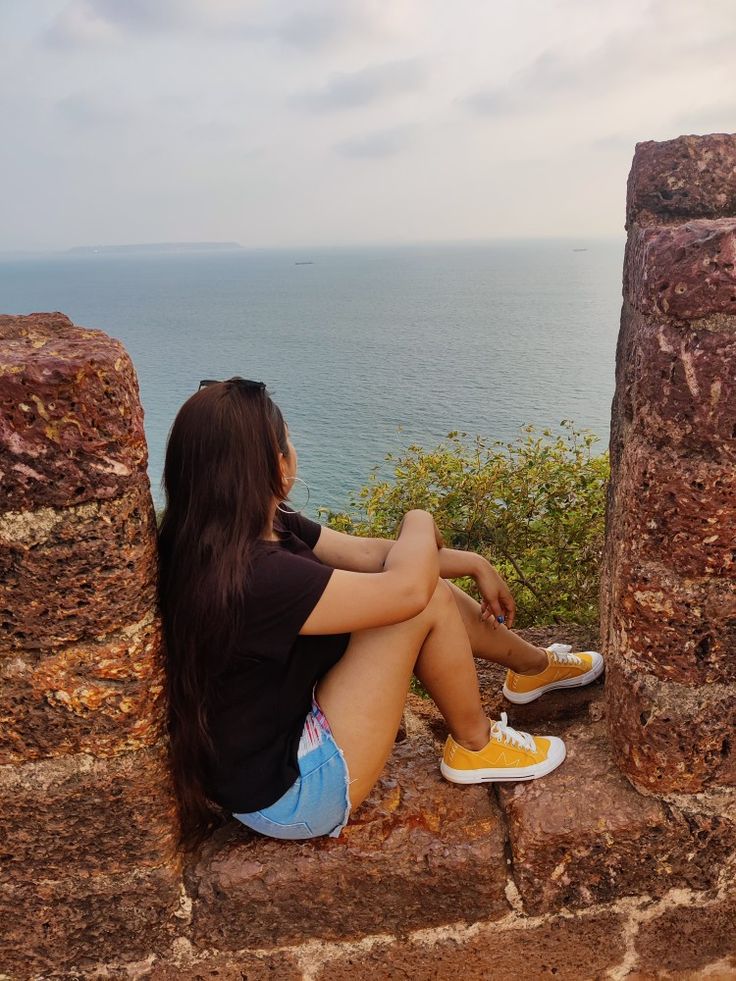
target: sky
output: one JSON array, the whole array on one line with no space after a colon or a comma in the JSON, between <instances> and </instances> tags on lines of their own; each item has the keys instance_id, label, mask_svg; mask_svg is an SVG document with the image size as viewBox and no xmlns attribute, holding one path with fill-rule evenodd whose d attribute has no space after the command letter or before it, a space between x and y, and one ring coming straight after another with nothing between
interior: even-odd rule
<instances>
[{"instance_id":1,"label":"sky","mask_svg":"<svg viewBox=\"0 0 736 981\"><path fill-rule=\"evenodd\" d=\"M637 141L669 139L685 133L736 132L736 2L729 0L374 0L0 0L0 250L64 249L75 246L178 241L235 241L252 248L565 236L582 237L623 236L626 179Z\"/></svg>"}]
</instances>

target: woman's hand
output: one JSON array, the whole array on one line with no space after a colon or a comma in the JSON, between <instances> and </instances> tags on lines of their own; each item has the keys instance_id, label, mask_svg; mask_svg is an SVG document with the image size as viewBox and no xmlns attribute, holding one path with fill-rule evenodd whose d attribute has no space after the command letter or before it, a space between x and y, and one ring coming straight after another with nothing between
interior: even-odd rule
<instances>
[{"instance_id":1,"label":"woman's hand","mask_svg":"<svg viewBox=\"0 0 736 981\"><path fill-rule=\"evenodd\" d=\"M474 575L475 580L481 595L481 620L488 623L493 628L499 627L498 616L504 616L505 627L512 628L515 616L516 604L508 587L504 580L493 566L484 559Z\"/></svg>"}]
</instances>

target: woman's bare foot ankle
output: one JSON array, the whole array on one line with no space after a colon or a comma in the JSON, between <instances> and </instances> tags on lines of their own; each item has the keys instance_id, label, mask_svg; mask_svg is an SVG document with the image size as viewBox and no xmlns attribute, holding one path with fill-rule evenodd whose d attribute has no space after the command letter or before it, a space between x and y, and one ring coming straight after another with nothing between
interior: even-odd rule
<instances>
[{"instance_id":1,"label":"woman's bare foot ankle","mask_svg":"<svg viewBox=\"0 0 736 981\"><path fill-rule=\"evenodd\" d=\"M519 667L513 668L514 673L522 675L533 675L541 673L547 668L549 661L547 651L542 648L536 648L536 657L527 660L526 658L521 662Z\"/></svg>"}]
</instances>

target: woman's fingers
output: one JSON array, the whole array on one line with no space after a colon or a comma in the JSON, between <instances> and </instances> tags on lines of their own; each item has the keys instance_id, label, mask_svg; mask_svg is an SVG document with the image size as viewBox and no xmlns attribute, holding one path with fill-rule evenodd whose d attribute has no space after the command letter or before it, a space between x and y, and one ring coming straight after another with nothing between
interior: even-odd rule
<instances>
[{"instance_id":1,"label":"woman's fingers","mask_svg":"<svg viewBox=\"0 0 736 981\"><path fill-rule=\"evenodd\" d=\"M481 607L481 620L485 621L495 628L505 620L504 612L497 597L482 600Z\"/></svg>"},{"instance_id":2,"label":"woman's fingers","mask_svg":"<svg viewBox=\"0 0 736 981\"><path fill-rule=\"evenodd\" d=\"M516 609L516 604L511 594L508 590L504 590L501 596L501 601L504 607L505 617L506 623L509 628L513 625Z\"/></svg>"}]
</instances>

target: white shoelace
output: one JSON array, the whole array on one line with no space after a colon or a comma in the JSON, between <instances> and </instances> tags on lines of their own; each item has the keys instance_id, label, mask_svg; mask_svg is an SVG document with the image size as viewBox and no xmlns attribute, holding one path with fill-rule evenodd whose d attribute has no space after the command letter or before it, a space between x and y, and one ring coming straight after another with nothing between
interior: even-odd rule
<instances>
[{"instance_id":1,"label":"white shoelace","mask_svg":"<svg viewBox=\"0 0 736 981\"><path fill-rule=\"evenodd\" d=\"M536 745L533 738L529 733L518 731L508 725L507 713L502 712L500 721L495 721L491 727L491 735L501 741L505 741L514 746L536 752Z\"/></svg>"},{"instance_id":2,"label":"white shoelace","mask_svg":"<svg viewBox=\"0 0 736 981\"><path fill-rule=\"evenodd\" d=\"M579 666L583 664L582 660L578 655L571 653L572 649L571 645L555 643L551 645L547 649L552 655L554 661L561 664L574 664Z\"/></svg>"}]
</instances>

